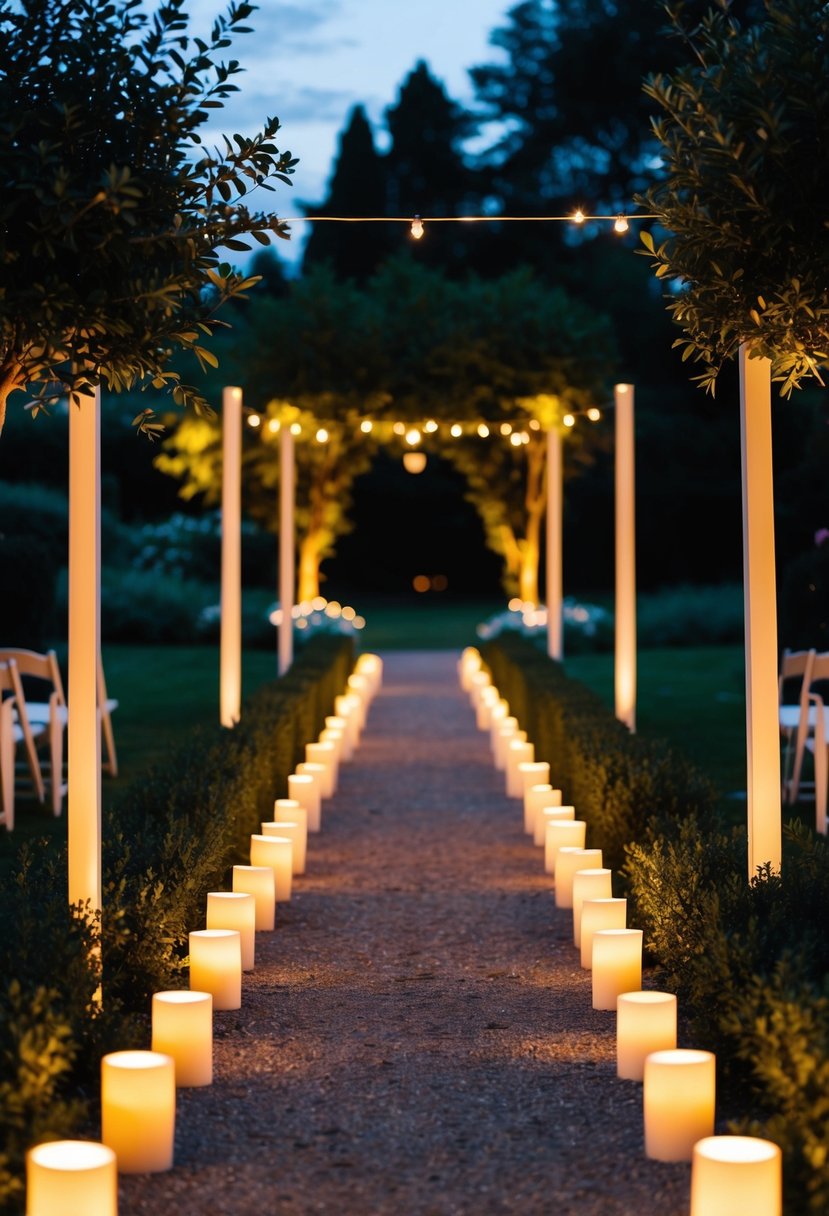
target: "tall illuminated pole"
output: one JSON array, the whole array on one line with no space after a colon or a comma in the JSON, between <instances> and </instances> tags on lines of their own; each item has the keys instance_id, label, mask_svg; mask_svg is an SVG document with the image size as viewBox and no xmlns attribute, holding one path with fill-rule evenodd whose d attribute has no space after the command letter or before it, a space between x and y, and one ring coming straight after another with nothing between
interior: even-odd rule
<instances>
[{"instance_id":1,"label":"tall illuminated pole","mask_svg":"<svg viewBox=\"0 0 829 1216\"><path fill-rule=\"evenodd\" d=\"M100 640L100 388L91 393L81 395L79 404L69 401L69 559L68 582L69 649L68 692L68 887L70 904L87 904L93 912L102 908L101 855L101 757L100 726L97 704L97 675Z\"/></svg>"},{"instance_id":2,"label":"tall illuminated pole","mask_svg":"<svg viewBox=\"0 0 829 1216\"><path fill-rule=\"evenodd\" d=\"M634 732L636 724L637 671L635 529L635 450L634 427L634 385L617 383L614 388L615 414L615 715Z\"/></svg>"},{"instance_id":3,"label":"tall illuminated pole","mask_svg":"<svg viewBox=\"0 0 829 1216\"><path fill-rule=\"evenodd\" d=\"M562 574L562 467L562 437L557 425L552 425L547 432L547 494L546 517L546 587L548 656L558 661L563 658L563 627L562 604L563 579Z\"/></svg>"},{"instance_id":4,"label":"tall illuminated pole","mask_svg":"<svg viewBox=\"0 0 829 1216\"><path fill-rule=\"evenodd\" d=\"M242 390L238 387L224 387L222 403L222 429L223 451L222 481L221 585L220 660L220 721L223 726L231 728L239 721L241 709L241 652L242 648L241 601L241 470Z\"/></svg>"},{"instance_id":5,"label":"tall illuminated pole","mask_svg":"<svg viewBox=\"0 0 829 1216\"><path fill-rule=\"evenodd\" d=\"M283 422L280 434L280 502L279 525L279 600L281 612L278 634L278 671L281 676L290 668L293 657L293 619L292 612L295 589L295 455L294 435L289 423Z\"/></svg>"},{"instance_id":6,"label":"tall illuminated pole","mask_svg":"<svg viewBox=\"0 0 829 1216\"><path fill-rule=\"evenodd\" d=\"M758 866L770 861L775 871L780 871L782 848L777 666L777 638L771 410L771 363L766 358L749 358L747 346L742 345L739 353L742 478L746 695L748 877L754 877Z\"/></svg>"}]
</instances>

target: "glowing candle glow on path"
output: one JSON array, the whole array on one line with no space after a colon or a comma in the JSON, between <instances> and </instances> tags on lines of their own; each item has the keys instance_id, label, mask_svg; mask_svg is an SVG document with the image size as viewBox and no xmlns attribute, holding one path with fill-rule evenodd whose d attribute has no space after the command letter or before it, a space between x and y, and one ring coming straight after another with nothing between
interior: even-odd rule
<instances>
[{"instance_id":1,"label":"glowing candle glow on path","mask_svg":"<svg viewBox=\"0 0 829 1216\"><path fill-rule=\"evenodd\" d=\"M26 1160L26 1216L117 1216L117 1170L115 1154L112 1149L100 1143L76 1140L63 1140L40 1144L28 1152Z\"/></svg>"},{"instance_id":2,"label":"glowing candle glow on path","mask_svg":"<svg viewBox=\"0 0 829 1216\"><path fill-rule=\"evenodd\" d=\"M206 929L216 929L237 930L240 936L242 971L250 971L254 969L255 961L255 931L256 913L255 896L241 892L209 892L207 896L206 921Z\"/></svg>"},{"instance_id":3,"label":"glowing candle glow on path","mask_svg":"<svg viewBox=\"0 0 829 1216\"><path fill-rule=\"evenodd\" d=\"M528 823L526 795L528 791L537 785L549 785L550 773L550 767L548 761L534 761L528 762L521 762L518 767L519 779L521 786L521 796L524 801L524 821L525 831L531 834L533 830Z\"/></svg>"},{"instance_id":4,"label":"glowing candle glow on path","mask_svg":"<svg viewBox=\"0 0 829 1216\"><path fill-rule=\"evenodd\" d=\"M499 692L491 685L481 691L476 710L476 728L482 731L490 730L491 722L491 714L494 707L499 701Z\"/></svg>"},{"instance_id":5,"label":"glowing candle glow on path","mask_svg":"<svg viewBox=\"0 0 829 1216\"><path fill-rule=\"evenodd\" d=\"M510 719L505 719L505 725L497 734L495 750L495 765L498 770L506 773L508 760L508 750L512 742L526 742L526 731L520 730L517 726L513 726Z\"/></svg>"},{"instance_id":6,"label":"glowing candle glow on path","mask_svg":"<svg viewBox=\"0 0 829 1216\"><path fill-rule=\"evenodd\" d=\"M578 870L574 875L572 896L573 902L573 927L574 945L580 949L581 941L581 925L583 904L586 899L612 898L612 870L604 868Z\"/></svg>"},{"instance_id":7,"label":"glowing candle glow on path","mask_svg":"<svg viewBox=\"0 0 829 1216\"><path fill-rule=\"evenodd\" d=\"M261 824L261 835L287 836L292 842L292 863L294 876L305 874L306 866L307 842L307 814L303 807L297 807L293 815L287 812L283 812L278 819Z\"/></svg>"},{"instance_id":8,"label":"glowing candle glow on path","mask_svg":"<svg viewBox=\"0 0 829 1216\"><path fill-rule=\"evenodd\" d=\"M508 745L506 756L506 792L508 797L523 799L523 784L519 771L519 763L534 763L534 746L531 742L514 739Z\"/></svg>"},{"instance_id":9,"label":"glowing candle glow on path","mask_svg":"<svg viewBox=\"0 0 829 1216\"><path fill-rule=\"evenodd\" d=\"M119 1173L153 1173L169 1170L173 1164L175 1117L175 1075L173 1058L165 1054L148 1051L120 1051L103 1056L101 1067L101 1098L102 1142L115 1152Z\"/></svg>"},{"instance_id":10,"label":"glowing candle glow on path","mask_svg":"<svg viewBox=\"0 0 829 1216\"><path fill-rule=\"evenodd\" d=\"M590 970L592 965L593 934L604 929L626 929L626 898L604 898L594 900L585 900L582 906L581 927L581 967Z\"/></svg>"},{"instance_id":11,"label":"glowing candle glow on path","mask_svg":"<svg viewBox=\"0 0 829 1216\"><path fill-rule=\"evenodd\" d=\"M774 1142L753 1137L735 1136L711 1136L700 1139L693 1147L691 1179L691 1216L783 1216L781 1150Z\"/></svg>"},{"instance_id":12,"label":"glowing candle glow on path","mask_svg":"<svg viewBox=\"0 0 829 1216\"><path fill-rule=\"evenodd\" d=\"M173 1057L176 1087L197 1087L211 1084L213 1076L213 1003L211 994L195 991L176 990L154 993L152 999L152 1050Z\"/></svg>"},{"instance_id":13,"label":"glowing candle glow on path","mask_svg":"<svg viewBox=\"0 0 829 1216\"><path fill-rule=\"evenodd\" d=\"M333 743L327 742L313 742L305 745L305 762L324 765L325 771L321 779L321 793L324 798L331 798L335 792L337 781L337 772L336 749Z\"/></svg>"},{"instance_id":14,"label":"glowing candle glow on path","mask_svg":"<svg viewBox=\"0 0 829 1216\"><path fill-rule=\"evenodd\" d=\"M555 791L548 781L526 787L524 794L524 820L525 830L529 834L534 835L535 829L535 817L537 812L541 807L548 806L561 805L562 800L561 791Z\"/></svg>"},{"instance_id":15,"label":"glowing candle glow on path","mask_svg":"<svg viewBox=\"0 0 829 1216\"><path fill-rule=\"evenodd\" d=\"M288 775L288 793L290 799L298 801L306 810L309 832L319 832L321 828L321 794L320 781L316 775L306 772Z\"/></svg>"},{"instance_id":16,"label":"glowing candle glow on path","mask_svg":"<svg viewBox=\"0 0 829 1216\"><path fill-rule=\"evenodd\" d=\"M330 715L325 717L325 726L326 730L333 730L340 731L342 738L340 760L346 762L350 761L353 755L354 747L354 741L350 732L347 718L340 715Z\"/></svg>"},{"instance_id":17,"label":"glowing candle glow on path","mask_svg":"<svg viewBox=\"0 0 829 1216\"><path fill-rule=\"evenodd\" d=\"M293 861L293 846L289 837L260 834L251 834L250 857L252 865L270 865L274 872L275 898L277 903L290 901L292 889Z\"/></svg>"},{"instance_id":18,"label":"glowing candle glow on path","mask_svg":"<svg viewBox=\"0 0 829 1216\"><path fill-rule=\"evenodd\" d=\"M644 1088L643 1092L646 1157L662 1161L691 1161L695 1142L713 1135L715 1111L715 1057L712 1052L684 1049L653 1052L646 1057L644 1068Z\"/></svg>"},{"instance_id":19,"label":"glowing candle glow on path","mask_svg":"<svg viewBox=\"0 0 829 1216\"><path fill-rule=\"evenodd\" d=\"M645 1057L652 1052L675 1049L677 1044L677 1000L674 994L652 991L622 993L617 999L617 1075L621 1078L643 1081Z\"/></svg>"},{"instance_id":20,"label":"glowing candle glow on path","mask_svg":"<svg viewBox=\"0 0 829 1216\"><path fill-rule=\"evenodd\" d=\"M595 1010L616 1010L618 997L623 993L642 990L642 957L643 935L642 929L604 929L593 934L592 967L592 1005Z\"/></svg>"},{"instance_id":21,"label":"glowing candle glow on path","mask_svg":"<svg viewBox=\"0 0 829 1216\"><path fill-rule=\"evenodd\" d=\"M561 791L554 790L553 794L559 799L557 803L554 798L552 803L542 807L536 811L534 824L533 839L534 845L544 848L546 854L547 830L547 825L551 822L576 821L574 805L564 806L560 804ZM551 868L548 872L553 873L555 868ZM584 845L583 838L580 845Z\"/></svg>"},{"instance_id":22,"label":"glowing candle glow on path","mask_svg":"<svg viewBox=\"0 0 829 1216\"><path fill-rule=\"evenodd\" d=\"M592 850L589 857L585 856L586 822L565 817L548 817L545 832L545 872L553 874L557 892L556 906L572 908L572 877L578 869L594 868L601 865L601 850ZM568 855L577 851L581 856L572 863L568 860L559 869L559 863L563 849ZM566 901L560 903L559 898Z\"/></svg>"},{"instance_id":23,"label":"glowing candle glow on path","mask_svg":"<svg viewBox=\"0 0 829 1216\"><path fill-rule=\"evenodd\" d=\"M233 865L233 890L253 895L255 902L255 927L257 931L269 931L274 929L275 921L275 887L273 869L268 866Z\"/></svg>"},{"instance_id":24,"label":"glowing candle glow on path","mask_svg":"<svg viewBox=\"0 0 829 1216\"><path fill-rule=\"evenodd\" d=\"M190 968L190 987L192 991L208 992L213 996L213 1010L233 1010L241 1007L241 944L239 931L216 929L208 929L189 932Z\"/></svg>"}]
</instances>

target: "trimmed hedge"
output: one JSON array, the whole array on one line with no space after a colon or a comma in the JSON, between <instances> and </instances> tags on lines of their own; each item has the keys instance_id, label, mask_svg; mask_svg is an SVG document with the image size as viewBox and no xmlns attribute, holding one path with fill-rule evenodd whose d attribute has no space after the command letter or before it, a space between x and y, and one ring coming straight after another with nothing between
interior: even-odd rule
<instances>
[{"instance_id":1,"label":"trimmed hedge","mask_svg":"<svg viewBox=\"0 0 829 1216\"><path fill-rule=\"evenodd\" d=\"M260 689L246 702L241 722L231 731L205 727L134 783L104 817L104 918L91 925L66 903L66 859L47 844L22 847L14 877L0 893L0 974L13 978L0 984L0 1210L19 1211L25 1150L39 1139L62 1137L78 1128L96 1102L101 1054L108 1050L140 1045L146 1041L146 1023L152 991L183 986L189 931L203 927L206 891L227 887L231 864L247 860L250 833L272 815L273 799L287 794L287 778L303 755L304 743L318 735L353 666L353 642L347 637L320 636L307 644L286 676ZM95 942L100 942L102 975L93 964ZM103 987L102 1005L92 1003L99 981Z\"/></svg>"},{"instance_id":2,"label":"trimmed hedge","mask_svg":"<svg viewBox=\"0 0 829 1216\"><path fill-rule=\"evenodd\" d=\"M647 951L658 967L657 986L678 993L683 1020L693 1044L716 1052L722 1108L751 1113L730 1123L730 1130L770 1138L783 1150L786 1216L824 1216L829 1209L829 936L825 924L829 902L829 843L798 823L788 825L783 879L762 869L751 883L746 882L744 833L725 834L716 821L712 787L683 759L665 745L631 736L596 695L575 681L525 639L506 634L480 648L496 684L535 743L538 758L549 760L557 784L589 822L590 844L603 848L605 864L620 871L627 888L630 922L643 929Z\"/></svg>"}]
</instances>

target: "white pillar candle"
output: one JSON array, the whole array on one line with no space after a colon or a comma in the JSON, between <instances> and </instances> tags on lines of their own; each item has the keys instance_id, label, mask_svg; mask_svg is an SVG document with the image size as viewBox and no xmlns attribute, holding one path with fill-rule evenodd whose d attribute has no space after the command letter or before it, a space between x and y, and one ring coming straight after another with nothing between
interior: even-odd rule
<instances>
[{"instance_id":1,"label":"white pillar candle","mask_svg":"<svg viewBox=\"0 0 829 1216\"><path fill-rule=\"evenodd\" d=\"M360 731L360 720L358 699L352 695L343 694L336 697L334 702L335 714L343 719L346 723L346 732L352 752L359 745Z\"/></svg>"},{"instance_id":2,"label":"white pillar candle","mask_svg":"<svg viewBox=\"0 0 829 1216\"><path fill-rule=\"evenodd\" d=\"M490 746L494 753L494 739L495 733L501 726L506 719L510 716L508 703L504 699L500 699L492 708L490 712L490 723L489 728Z\"/></svg>"},{"instance_id":3,"label":"white pillar candle","mask_svg":"<svg viewBox=\"0 0 829 1216\"><path fill-rule=\"evenodd\" d=\"M383 669L383 660L379 655L369 652L365 652L358 657L355 668L358 673L365 675L370 679L373 689L376 692L379 688L382 681Z\"/></svg>"},{"instance_id":4,"label":"white pillar candle","mask_svg":"<svg viewBox=\"0 0 829 1216\"><path fill-rule=\"evenodd\" d=\"M533 837L533 844L546 849L547 824L552 821L575 821L575 809L573 805L561 806L561 790L552 790L554 797L550 803L536 810L534 818ZM549 872L554 872L553 868Z\"/></svg>"},{"instance_id":5,"label":"white pillar candle","mask_svg":"<svg viewBox=\"0 0 829 1216\"><path fill-rule=\"evenodd\" d=\"M500 771L504 771L506 766L506 745L512 740L520 737L518 733L519 729L517 718L509 716L503 719L500 726L495 726L492 735L492 744L495 767Z\"/></svg>"},{"instance_id":6,"label":"white pillar candle","mask_svg":"<svg viewBox=\"0 0 829 1216\"><path fill-rule=\"evenodd\" d=\"M597 931L607 929L626 929L626 898L604 898L594 900L585 900L582 906L581 927L581 966L585 969L591 969L592 965L593 936Z\"/></svg>"},{"instance_id":7,"label":"white pillar candle","mask_svg":"<svg viewBox=\"0 0 829 1216\"><path fill-rule=\"evenodd\" d=\"M781 1150L774 1142L753 1137L723 1135L706 1137L698 1141L693 1148L691 1179L691 1216L783 1216Z\"/></svg>"},{"instance_id":8,"label":"white pillar candle","mask_svg":"<svg viewBox=\"0 0 829 1216\"><path fill-rule=\"evenodd\" d=\"M643 934L641 930L624 928L601 930L594 933L592 955L592 1007L598 1010L616 1010L618 997L623 993L642 990L642 952Z\"/></svg>"},{"instance_id":9,"label":"white pillar candle","mask_svg":"<svg viewBox=\"0 0 829 1216\"><path fill-rule=\"evenodd\" d=\"M316 775L305 772L289 775L288 780L288 793L290 799L298 801L306 809L309 832L319 832L321 828L321 800L320 783Z\"/></svg>"},{"instance_id":10,"label":"white pillar candle","mask_svg":"<svg viewBox=\"0 0 829 1216\"><path fill-rule=\"evenodd\" d=\"M305 759L306 763L322 764L326 769L322 776L321 791L323 798L331 798L336 790L337 777L336 750L334 744L327 742L313 742L305 745Z\"/></svg>"},{"instance_id":11,"label":"white pillar candle","mask_svg":"<svg viewBox=\"0 0 829 1216\"><path fill-rule=\"evenodd\" d=\"M63 1140L40 1144L26 1154L26 1216L117 1216L117 1170L115 1152L104 1144L88 1141Z\"/></svg>"},{"instance_id":12,"label":"white pillar candle","mask_svg":"<svg viewBox=\"0 0 829 1216\"><path fill-rule=\"evenodd\" d=\"M175 1078L173 1057L165 1054L148 1051L121 1051L104 1055L101 1064L101 1098L102 1142L115 1152L119 1173L153 1173L169 1170L173 1164L175 1117Z\"/></svg>"},{"instance_id":13,"label":"white pillar candle","mask_svg":"<svg viewBox=\"0 0 829 1216\"><path fill-rule=\"evenodd\" d=\"M558 867L559 856L562 849L585 851L586 822L565 816L547 816L545 831L545 873L553 874L556 887L562 886L562 897L566 894L567 883L572 884L572 876L577 869L600 865L601 861L586 859L571 869L569 879L564 874L564 869L559 876ZM572 907L568 897L568 902L556 905L562 907ZM565 808L552 808L560 811Z\"/></svg>"},{"instance_id":14,"label":"white pillar candle","mask_svg":"<svg viewBox=\"0 0 829 1216\"><path fill-rule=\"evenodd\" d=\"M294 821L283 819L261 823L261 834L268 836L284 836L290 838L292 845L292 874L297 875L305 874L306 866L307 832L307 817L302 808L299 808L303 816Z\"/></svg>"},{"instance_id":15,"label":"white pillar candle","mask_svg":"<svg viewBox=\"0 0 829 1216\"><path fill-rule=\"evenodd\" d=\"M491 686L491 678L488 672L480 670L473 674L470 684L470 700L473 707L477 710L481 695L484 689Z\"/></svg>"},{"instance_id":16,"label":"white pillar candle","mask_svg":"<svg viewBox=\"0 0 829 1216\"><path fill-rule=\"evenodd\" d=\"M233 930L208 929L189 932L189 960L190 990L206 992L212 994L214 1010L230 1010L241 1008L241 944L239 932Z\"/></svg>"},{"instance_id":17,"label":"white pillar candle","mask_svg":"<svg viewBox=\"0 0 829 1216\"><path fill-rule=\"evenodd\" d=\"M464 691L469 691L473 675L480 670L481 664L481 658L480 653L477 648L467 647L462 653L458 666L461 684Z\"/></svg>"},{"instance_id":18,"label":"white pillar candle","mask_svg":"<svg viewBox=\"0 0 829 1216\"><path fill-rule=\"evenodd\" d=\"M290 901L292 889L293 857L293 848L291 840L287 837L258 834L251 834L250 859L252 865L270 865L274 872L275 898L276 903Z\"/></svg>"},{"instance_id":19,"label":"white pillar candle","mask_svg":"<svg viewBox=\"0 0 829 1216\"><path fill-rule=\"evenodd\" d=\"M581 925L583 904L586 899L612 898L612 870L604 868L578 870L574 875L572 892L573 908L573 927L574 945L580 949L581 941Z\"/></svg>"},{"instance_id":20,"label":"white pillar candle","mask_svg":"<svg viewBox=\"0 0 829 1216\"><path fill-rule=\"evenodd\" d=\"M507 760L506 771L506 792L508 797L523 799L523 784L520 778L518 767L520 763L532 763L534 759L534 746L530 741L514 739L508 745L506 756Z\"/></svg>"},{"instance_id":21,"label":"white pillar candle","mask_svg":"<svg viewBox=\"0 0 829 1216\"><path fill-rule=\"evenodd\" d=\"M330 715L325 717L325 726L326 730L337 730L342 732L341 760L348 762L352 757L354 749L354 743L348 726L348 722L346 718L340 715Z\"/></svg>"},{"instance_id":22,"label":"white pillar candle","mask_svg":"<svg viewBox=\"0 0 829 1216\"><path fill-rule=\"evenodd\" d=\"M621 1078L643 1081L645 1057L652 1052L675 1049L677 1044L677 1000L674 994L652 991L633 991L619 995L617 1003L617 1026L616 1035L617 1057L617 1074Z\"/></svg>"},{"instance_id":23,"label":"white pillar candle","mask_svg":"<svg viewBox=\"0 0 829 1216\"><path fill-rule=\"evenodd\" d=\"M213 1076L213 1002L210 993L183 990L154 993L152 999L152 1050L171 1056L174 1062L175 1081L176 1087L197 1087L211 1084Z\"/></svg>"},{"instance_id":24,"label":"white pillar candle","mask_svg":"<svg viewBox=\"0 0 829 1216\"><path fill-rule=\"evenodd\" d=\"M534 760L530 762L526 761L519 763L518 770L521 787L521 795L524 805L524 830L531 834L532 829L528 822L527 801L527 792L538 785L549 785L550 767L548 762Z\"/></svg>"},{"instance_id":25,"label":"white pillar candle","mask_svg":"<svg viewBox=\"0 0 829 1216\"><path fill-rule=\"evenodd\" d=\"M715 1111L715 1056L712 1052L684 1049L651 1052L645 1059L643 1095L646 1157L663 1161L691 1161L694 1143L713 1134Z\"/></svg>"},{"instance_id":26,"label":"white pillar candle","mask_svg":"<svg viewBox=\"0 0 829 1216\"><path fill-rule=\"evenodd\" d=\"M275 886L273 870L270 866L233 865L233 891L251 894L255 902L255 927L257 931L268 931L274 929L275 919Z\"/></svg>"},{"instance_id":27,"label":"white pillar candle","mask_svg":"<svg viewBox=\"0 0 829 1216\"><path fill-rule=\"evenodd\" d=\"M524 791L524 825L528 834L534 835L535 823L535 817L537 810L544 806L560 805L562 800L560 791L554 791L548 781L531 785Z\"/></svg>"},{"instance_id":28,"label":"white pillar candle","mask_svg":"<svg viewBox=\"0 0 829 1216\"><path fill-rule=\"evenodd\" d=\"M321 731L319 738L319 742L331 743L334 747L334 757L337 768L336 771L339 775L339 765L345 758L345 733L341 730L327 727Z\"/></svg>"},{"instance_id":29,"label":"white pillar candle","mask_svg":"<svg viewBox=\"0 0 829 1216\"><path fill-rule=\"evenodd\" d=\"M490 729L492 708L499 702L499 694L497 689L490 685L485 687L479 697L476 712L476 725L479 730L484 731Z\"/></svg>"},{"instance_id":30,"label":"white pillar candle","mask_svg":"<svg viewBox=\"0 0 829 1216\"><path fill-rule=\"evenodd\" d=\"M207 896L206 919L206 928L235 930L239 932L242 966L242 971L252 971L255 965L255 931L256 909L254 895L241 892L209 892Z\"/></svg>"}]
</instances>

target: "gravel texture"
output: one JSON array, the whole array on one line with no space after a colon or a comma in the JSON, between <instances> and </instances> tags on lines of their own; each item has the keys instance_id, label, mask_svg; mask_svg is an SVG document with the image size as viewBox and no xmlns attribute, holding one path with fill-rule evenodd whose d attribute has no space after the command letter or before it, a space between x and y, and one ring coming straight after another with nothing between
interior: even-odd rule
<instances>
[{"instance_id":1,"label":"gravel texture","mask_svg":"<svg viewBox=\"0 0 829 1216\"><path fill-rule=\"evenodd\" d=\"M184 1216L301 1216L311 1213L412 1216L544 1214L591 1216L684 1216L688 1209L689 1168L644 1160L640 1085L615 1078L614 1015L591 1010L590 981L571 943L571 915L555 909L538 851L523 833L520 802L509 800L455 674L456 655L444 651L386 654L385 678L356 759L342 769L338 793L324 808L322 834L311 839L308 874L297 882L292 903L279 906L277 931L257 936L257 969L245 979L242 1011L216 1014L215 1081L211 1088L179 1091L176 1168L168 1174L121 1179L121 1215L175 1213Z\"/></svg>"}]
</instances>

